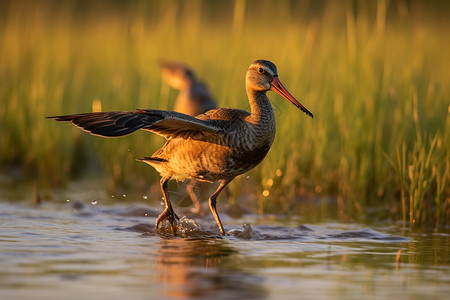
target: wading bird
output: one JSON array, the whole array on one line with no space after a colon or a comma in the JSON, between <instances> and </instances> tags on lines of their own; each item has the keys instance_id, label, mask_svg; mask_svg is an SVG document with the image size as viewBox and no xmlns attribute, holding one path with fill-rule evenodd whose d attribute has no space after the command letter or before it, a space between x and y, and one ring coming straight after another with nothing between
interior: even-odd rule
<instances>
[{"instance_id":1,"label":"wading bird","mask_svg":"<svg viewBox=\"0 0 450 300\"><path fill-rule=\"evenodd\" d=\"M198 80L193 70L184 64L175 62L170 62L167 61L159 63L162 70L163 79L173 88L179 91L174 107L175 111L189 115L194 116L205 113L205 112L216 108L216 106L205 84ZM201 202L194 191L201 186L198 180L189 180L186 190L194 205L193 212L200 213L201 209Z\"/></svg>"},{"instance_id":2,"label":"wading bird","mask_svg":"<svg viewBox=\"0 0 450 300\"><path fill-rule=\"evenodd\" d=\"M274 140L276 131L274 110L266 94L269 90L275 91L308 115L313 118L313 114L309 111L292 96L282 84L278 77L277 68L272 62L264 60L257 60L250 65L246 75L246 88L251 112L232 108L224 108L214 109L195 117L176 112L150 109L138 109L134 111L99 112L49 117L61 121L69 121L91 134L106 137L115 137L129 134L139 129L151 131L168 139L163 147L155 152L152 156L139 159L155 168L161 176L160 183L165 203L165 209L156 222L155 226L157 230L162 222L169 221L171 228L172 234L176 234L176 222L178 218L173 209L168 195L167 182L172 179L180 181L188 179L210 182L220 181L220 185L209 199L209 206L219 228L221 234L226 235L216 208L216 199L225 186L237 176L249 171L261 162L268 152Z\"/></svg>"},{"instance_id":3,"label":"wading bird","mask_svg":"<svg viewBox=\"0 0 450 300\"><path fill-rule=\"evenodd\" d=\"M172 62L161 62L160 65L161 66L163 79L173 88L180 91L174 105L175 111L194 116L205 113L206 111L217 108L205 84L198 80L192 69L182 63Z\"/></svg>"}]
</instances>

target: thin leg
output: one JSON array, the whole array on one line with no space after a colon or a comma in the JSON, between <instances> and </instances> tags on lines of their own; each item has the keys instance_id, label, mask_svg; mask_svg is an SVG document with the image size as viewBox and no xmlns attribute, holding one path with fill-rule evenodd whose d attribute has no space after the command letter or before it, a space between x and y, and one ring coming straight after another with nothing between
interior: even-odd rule
<instances>
[{"instance_id":1,"label":"thin leg","mask_svg":"<svg viewBox=\"0 0 450 300\"><path fill-rule=\"evenodd\" d=\"M166 178L162 178L160 182L161 186L161 189L163 193L165 204L165 209L161 215L158 218L155 225L155 228L157 231L161 222L169 221L171 227L171 231L175 236L177 227L176 226L175 219L179 221L179 218L175 213L172 208L168 193L167 186L168 179Z\"/></svg>"},{"instance_id":2,"label":"thin leg","mask_svg":"<svg viewBox=\"0 0 450 300\"><path fill-rule=\"evenodd\" d=\"M195 213L200 213L201 209L201 205L200 201L195 192L195 188L199 185L199 182L195 180L190 180L188 186L187 184L186 190L192 201L194 205L194 208L191 210Z\"/></svg>"},{"instance_id":3,"label":"thin leg","mask_svg":"<svg viewBox=\"0 0 450 300\"><path fill-rule=\"evenodd\" d=\"M224 232L223 226L221 222L218 214L216 208L216 200L218 196L220 193L231 180L223 180L220 184L218 188L215 192L209 199L209 203L210 209L215 219L220 231L222 235L225 235L225 230Z\"/></svg>"}]
</instances>

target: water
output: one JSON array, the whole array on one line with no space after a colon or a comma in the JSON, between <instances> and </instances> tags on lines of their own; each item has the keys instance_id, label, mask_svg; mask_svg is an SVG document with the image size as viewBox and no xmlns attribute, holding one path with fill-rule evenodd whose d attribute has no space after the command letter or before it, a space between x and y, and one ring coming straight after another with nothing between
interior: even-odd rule
<instances>
[{"instance_id":1,"label":"water","mask_svg":"<svg viewBox=\"0 0 450 300\"><path fill-rule=\"evenodd\" d=\"M183 237L169 238L154 232L155 208L118 203L104 204L100 201L91 199L82 203L72 200L62 199L36 207L31 205L0 202L0 299L327 299L331 297L337 299L447 299L450 294L450 236L444 233L402 234L402 228L392 224L376 224L369 226L356 223L342 223L335 221L304 223L300 217L265 216L247 215L236 220L222 213L227 236L220 238L213 219L209 215L184 218L179 228Z\"/></svg>"}]
</instances>

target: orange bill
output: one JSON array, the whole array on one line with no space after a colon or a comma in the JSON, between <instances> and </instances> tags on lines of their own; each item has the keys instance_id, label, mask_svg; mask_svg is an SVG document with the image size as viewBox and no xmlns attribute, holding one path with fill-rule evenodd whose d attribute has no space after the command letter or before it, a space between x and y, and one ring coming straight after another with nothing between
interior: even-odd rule
<instances>
[{"instance_id":1,"label":"orange bill","mask_svg":"<svg viewBox=\"0 0 450 300\"><path fill-rule=\"evenodd\" d=\"M274 91L282 96L304 112L309 116L312 118L314 118L313 114L294 98L284 86L278 78L278 76L275 76L272 81L270 90Z\"/></svg>"}]
</instances>

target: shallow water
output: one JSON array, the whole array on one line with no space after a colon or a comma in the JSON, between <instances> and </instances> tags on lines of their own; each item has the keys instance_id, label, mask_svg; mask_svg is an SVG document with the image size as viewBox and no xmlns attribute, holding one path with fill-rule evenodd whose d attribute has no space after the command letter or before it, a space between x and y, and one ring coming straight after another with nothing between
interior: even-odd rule
<instances>
[{"instance_id":1,"label":"shallow water","mask_svg":"<svg viewBox=\"0 0 450 300\"><path fill-rule=\"evenodd\" d=\"M264 216L248 215L235 219L222 214L227 236L218 236L218 230L209 214L181 219L178 233L184 237L168 238L154 231L156 208L126 204L68 203L62 202L43 203L38 209L28 204L0 203L0 299L250 299L323 299L331 297L339 299L381 299L389 298L408 299L447 299L450 294L450 236L445 233L403 233L400 226L384 224L369 226L356 223L346 224L333 221L322 223L304 223L304 219L291 217L287 222L283 216Z\"/></svg>"}]
</instances>

